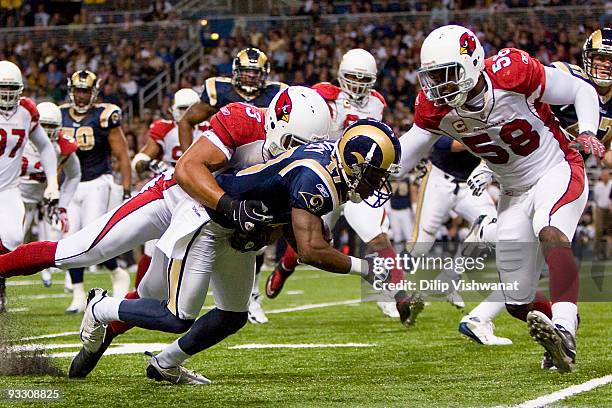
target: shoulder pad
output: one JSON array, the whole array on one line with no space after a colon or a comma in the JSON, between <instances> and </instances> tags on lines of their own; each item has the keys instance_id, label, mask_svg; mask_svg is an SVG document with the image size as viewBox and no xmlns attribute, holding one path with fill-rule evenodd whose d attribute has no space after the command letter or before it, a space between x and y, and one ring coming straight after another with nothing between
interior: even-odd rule
<instances>
[{"instance_id":1,"label":"shoulder pad","mask_svg":"<svg viewBox=\"0 0 612 408\"><path fill-rule=\"evenodd\" d=\"M387 107L387 104L385 99L383 95L377 91L376 90L372 90L370 95L380 100L384 107Z\"/></svg>"},{"instance_id":2,"label":"shoulder pad","mask_svg":"<svg viewBox=\"0 0 612 408\"><path fill-rule=\"evenodd\" d=\"M159 119L153 122L149 127L149 137L156 141L160 141L164 139L167 134L175 127L175 123L170 120Z\"/></svg>"},{"instance_id":3,"label":"shoulder pad","mask_svg":"<svg viewBox=\"0 0 612 408\"><path fill-rule=\"evenodd\" d=\"M415 103L415 108L414 123L419 127L423 129L433 131L438 130L441 120L446 114L452 110L452 108L448 106L435 106L433 102L429 101L422 90L421 90L417 96Z\"/></svg>"},{"instance_id":4,"label":"shoulder pad","mask_svg":"<svg viewBox=\"0 0 612 408\"><path fill-rule=\"evenodd\" d=\"M326 100L335 101L340 93L340 88L328 82L322 82L314 85L311 87L315 90Z\"/></svg>"},{"instance_id":5,"label":"shoulder pad","mask_svg":"<svg viewBox=\"0 0 612 408\"><path fill-rule=\"evenodd\" d=\"M19 102L20 106L24 107L29 113L30 113L32 122L38 122L39 118L39 113L37 109L36 104L31 99L26 97L22 97Z\"/></svg>"},{"instance_id":6,"label":"shoulder pad","mask_svg":"<svg viewBox=\"0 0 612 408\"><path fill-rule=\"evenodd\" d=\"M97 108L101 109L100 118L100 127L105 128L116 127L120 125L121 121L121 109L116 105L109 103L98 103L94 105Z\"/></svg>"}]
</instances>

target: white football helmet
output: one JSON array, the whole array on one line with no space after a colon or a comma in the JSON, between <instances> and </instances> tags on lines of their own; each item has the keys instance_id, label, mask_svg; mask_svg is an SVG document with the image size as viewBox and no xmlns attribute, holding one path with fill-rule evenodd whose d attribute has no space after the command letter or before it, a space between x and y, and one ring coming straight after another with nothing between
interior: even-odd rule
<instances>
[{"instance_id":1,"label":"white football helmet","mask_svg":"<svg viewBox=\"0 0 612 408\"><path fill-rule=\"evenodd\" d=\"M24 86L21 72L17 65L9 61L0 61L0 111L5 111L5 112L14 110L19 105L19 98L21 97Z\"/></svg>"},{"instance_id":2,"label":"white football helmet","mask_svg":"<svg viewBox=\"0 0 612 408\"><path fill-rule=\"evenodd\" d=\"M483 48L475 34L467 28L456 25L448 25L436 29L429 34L422 44L420 56L421 65L418 71L419 82L428 100L432 101L437 105L448 105L454 108L462 106L466 101L468 92L478 83L481 72L484 68L485 53Z\"/></svg>"},{"instance_id":3,"label":"white football helmet","mask_svg":"<svg viewBox=\"0 0 612 408\"><path fill-rule=\"evenodd\" d=\"M345 92L352 98L359 101L368 96L376 81L377 75L377 67L376 62L372 54L363 49L358 48L350 50L344 54L340 63L338 73L338 79L341 89Z\"/></svg>"},{"instance_id":4,"label":"white football helmet","mask_svg":"<svg viewBox=\"0 0 612 408\"><path fill-rule=\"evenodd\" d=\"M57 140L60 128L62 127L62 115L60 109L54 103L50 102L43 102L37 105L37 107L40 117L39 121L40 125L44 128L49 138L53 141Z\"/></svg>"},{"instance_id":5,"label":"white football helmet","mask_svg":"<svg viewBox=\"0 0 612 408\"><path fill-rule=\"evenodd\" d=\"M265 123L266 138L263 147L265 157L267 152L274 156L280 154L293 147L311 142L327 140L331 124L331 116L329 108L324 99L313 89L301 86L291 86L278 93L271 102L266 112Z\"/></svg>"},{"instance_id":6,"label":"white football helmet","mask_svg":"<svg viewBox=\"0 0 612 408\"><path fill-rule=\"evenodd\" d=\"M175 93L171 109L171 113L175 121L178 122L188 108L199 101L200 99L196 92L189 88L182 88Z\"/></svg>"}]
</instances>

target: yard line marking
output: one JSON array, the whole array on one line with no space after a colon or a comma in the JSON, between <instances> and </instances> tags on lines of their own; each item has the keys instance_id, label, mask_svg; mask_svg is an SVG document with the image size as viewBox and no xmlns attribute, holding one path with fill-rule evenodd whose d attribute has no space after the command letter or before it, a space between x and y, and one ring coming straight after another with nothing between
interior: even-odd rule
<instances>
[{"instance_id":1,"label":"yard line marking","mask_svg":"<svg viewBox=\"0 0 612 408\"><path fill-rule=\"evenodd\" d=\"M72 297L72 294L58 293L57 294L35 295L30 295L16 296L15 299L38 300L44 299L61 298L65 298Z\"/></svg>"},{"instance_id":2,"label":"yard line marking","mask_svg":"<svg viewBox=\"0 0 612 408\"><path fill-rule=\"evenodd\" d=\"M29 311L29 308L25 308L25 307L23 308L9 308L8 311L10 313L22 312L26 312Z\"/></svg>"},{"instance_id":3,"label":"yard line marking","mask_svg":"<svg viewBox=\"0 0 612 408\"><path fill-rule=\"evenodd\" d=\"M602 377L593 379L581 384L573 385L556 392L536 398L518 405L514 408L539 408L564 399L577 394L589 391L593 389L607 384L612 382L612 374Z\"/></svg>"},{"instance_id":4,"label":"yard line marking","mask_svg":"<svg viewBox=\"0 0 612 408\"><path fill-rule=\"evenodd\" d=\"M42 286L42 280L11 280L13 281L8 281L6 282L6 286L23 286L34 285L38 285Z\"/></svg>"},{"instance_id":5,"label":"yard line marking","mask_svg":"<svg viewBox=\"0 0 612 408\"><path fill-rule=\"evenodd\" d=\"M304 294L304 291L302 290L289 290L285 293L288 295L299 295Z\"/></svg>"},{"instance_id":6,"label":"yard line marking","mask_svg":"<svg viewBox=\"0 0 612 408\"><path fill-rule=\"evenodd\" d=\"M233 346L229 347L229 349L273 349L282 348L295 349L318 348L326 348L349 347L373 347L377 346L376 344L354 343L325 344L313 344L307 343L309 344L248 344Z\"/></svg>"},{"instance_id":7,"label":"yard line marking","mask_svg":"<svg viewBox=\"0 0 612 408\"><path fill-rule=\"evenodd\" d=\"M53 338L69 336L74 335L78 335L80 331L71 331L69 332L55 333L36 336L26 337L20 339L21 341L25 341L41 339Z\"/></svg>"},{"instance_id":8,"label":"yard line marking","mask_svg":"<svg viewBox=\"0 0 612 408\"><path fill-rule=\"evenodd\" d=\"M335 302L331 302L314 304L308 304L300 306L281 309L275 309L266 311L267 314L274 314L290 312L306 310L328 307L332 306L347 305L353 304L361 302L361 299L355 299L351 300Z\"/></svg>"},{"instance_id":9,"label":"yard line marking","mask_svg":"<svg viewBox=\"0 0 612 408\"><path fill-rule=\"evenodd\" d=\"M168 346L168 343L127 343L123 344L118 344L110 347L105 351L104 355L112 355L135 354L140 354L146 351L159 351ZM54 358L58 358L73 357L78 353L75 351L71 352L65 352L53 353L48 356ZM80 343L74 347L81 347Z\"/></svg>"}]
</instances>

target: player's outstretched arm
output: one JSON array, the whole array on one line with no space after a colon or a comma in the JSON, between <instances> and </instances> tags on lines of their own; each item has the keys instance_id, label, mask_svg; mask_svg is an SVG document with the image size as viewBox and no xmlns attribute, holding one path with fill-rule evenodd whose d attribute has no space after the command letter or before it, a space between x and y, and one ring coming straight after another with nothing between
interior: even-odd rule
<instances>
[{"instance_id":1,"label":"player's outstretched arm","mask_svg":"<svg viewBox=\"0 0 612 408\"><path fill-rule=\"evenodd\" d=\"M57 200L59 199L59 193L57 171L58 163L55 149L41 125L37 125L32 131L29 136L31 140L39 152L40 156L40 160L47 180L47 187L44 194L45 200L52 204L57 204Z\"/></svg>"},{"instance_id":2,"label":"player's outstretched arm","mask_svg":"<svg viewBox=\"0 0 612 408\"><path fill-rule=\"evenodd\" d=\"M302 262L327 271L337 273L346 274L351 273L366 277L369 272L369 267L367 261L357 258L346 256L332 247L325 239L321 218L305 210L297 208L292 208L292 220L293 232L299 258Z\"/></svg>"},{"instance_id":3,"label":"player's outstretched arm","mask_svg":"<svg viewBox=\"0 0 612 408\"><path fill-rule=\"evenodd\" d=\"M159 163L157 159L160 155L162 153L162 149L159 144L150 138L149 138L146 143L144 147L135 155L132 161L132 167L137 173L140 176L147 171L152 169L150 165Z\"/></svg>"},{"instance_id":4,"label":"player's outstretched arm","mask_svg":"<svg viewBox=\"0 0 612 408\"><path fill-rule=\"evenodd\" d=\"M122 184L124 192L124 198L127 198L131 189L131 172L127 141L121 127L119 126L111 128L108 139L113 156L118 160L119 168L122 178Z\"/></svg>"},{"instance_id":5,"label":"player's outstretched arm","mask_svg":"<svg viewBox=\"0 0 612 408\"><path fill-rule=\"evenodd\" d=\"M71 153L66 160L62 168L65 174L65 178L61 186L59 202L59 207L67 208L73 197L81 178L81 168L79 160L76 153Z\"/></svg>"},{"instance_id":6,"label":"player's outstretched arm","mask_svg":"<svg viewBox=\"0 0 612 408\"><path fill-rule=\"evenodd\" d=\"M208 119L215 111L211 105L205 102L198 102L190 107L185 113L178 124L179 132L179 143L182 151L186 152L193 140L193 131L198 124Z\"/></svg>"},{"instance_id":7,"label":"player's outstretched arm","mask_svg":"<svg viewBox=\"0 0 612 408\"><path fill-rule=\"evenodd\" d=\"M404 178L417 164L417 163L429 153L440 136L432 133L415 125L413 125L411 129L400 137L400 143L402 152L400 166L400 173L395 178Z\"/></svg>"},{"instance_id":8,"label":"player's outstretched arm","mask_svg":"<svg viewBox=\"0 0 612 408\"><path fill-rule=\"evenodd\" d=\"M174 179L188 195L202 204L212 209L216 209L220 199L225 193L218 184L212 172L220 169L228 163L228 159L226 155L206 137L202 137L197 140L191 148L187 149L177 162L174 175Z\"/></svg>"}]
</instances>

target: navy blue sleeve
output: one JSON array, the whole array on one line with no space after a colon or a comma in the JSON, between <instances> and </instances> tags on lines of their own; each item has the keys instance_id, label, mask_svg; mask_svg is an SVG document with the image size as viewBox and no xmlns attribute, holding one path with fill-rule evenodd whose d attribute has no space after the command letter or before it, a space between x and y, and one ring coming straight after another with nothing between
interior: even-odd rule
<instances>
[{"instance_id":1,"label":"navy blue sleeve","mask_svg":"<svg viewBox=\"0 0 612 408\"><path fill-rule=\"evenodd\" d=\"M332 211L334 207L332 195L326 182L314 171L308 167L300 166L293 169L289 181L290 205L293 208L298 208L303 209L315 215L320 216Z\"/></svg>"},{"instance_id":2,"label":"navy blue sleeve","mask_svg":"<svg viewBox=\"0 0 612 408\"><path fill-rule=\"evenodd\" d=\"M434 145L434 149L442 151L450 151L453 140L453 139L447 136L443 136L438 139Z\"/></svg>"}]
</instances>

